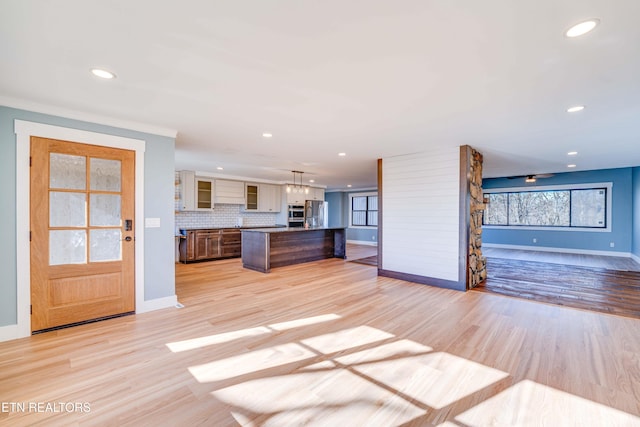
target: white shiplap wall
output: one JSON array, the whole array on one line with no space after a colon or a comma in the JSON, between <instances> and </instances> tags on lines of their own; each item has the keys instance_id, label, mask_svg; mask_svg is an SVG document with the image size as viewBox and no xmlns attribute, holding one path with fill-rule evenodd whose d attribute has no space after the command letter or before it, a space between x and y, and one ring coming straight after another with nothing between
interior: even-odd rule
<instances>
[{"instance_id":1,"label":"white shiplap wall","mask_svg":"<svg viewBox=\"0 0 640 427\"><path fill-rule=\"evenodd\" d=\"M460 213L459 209L460 151L459 147L450 148L386 158L382 159L382 258L384 270L454 281L459 281L459 229Z\"/></svg>"}]
</instances>

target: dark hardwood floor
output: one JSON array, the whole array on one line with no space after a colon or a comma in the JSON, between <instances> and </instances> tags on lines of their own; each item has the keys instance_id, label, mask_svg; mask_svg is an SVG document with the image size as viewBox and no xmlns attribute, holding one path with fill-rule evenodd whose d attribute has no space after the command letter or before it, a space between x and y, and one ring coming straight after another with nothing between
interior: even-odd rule
<instances>
[{"instance_id":1,"label":"dark hardwood floor","mask_svg":"<svg viewBox=\"0 0 640 427\"><path fill-rule=\"evenodd\" d=\"M584 265L570 265L557 262L563 255L558 255L555 259L542 262L530 260L535 258L535 254L530 254L529 259L524 259L523 254L509 258L487 256L488 279L474 290L476 291L498 294L552 304L636 318L640 318L640 272L630 269L622 270ZM601 258L599 265L620 265L621 260ZM547 259L553 255L546 254Z\"/></svg>"},{"instance_id":2,"label":"dark hardwood floor","mask_svg":"<svg viewBox=\"0 0 640 427\"><path fill-rule=\"evenodd\" d=\"M491 248L482 248L488 260L488 280L474 291L496 294L550 304L636 318L640 318L640 265L631 258L621 257ZM356 263L375 266L377 259L376 255L377 248L372 246L350 245L349 260Z\"/></svg>"}]
</instances>

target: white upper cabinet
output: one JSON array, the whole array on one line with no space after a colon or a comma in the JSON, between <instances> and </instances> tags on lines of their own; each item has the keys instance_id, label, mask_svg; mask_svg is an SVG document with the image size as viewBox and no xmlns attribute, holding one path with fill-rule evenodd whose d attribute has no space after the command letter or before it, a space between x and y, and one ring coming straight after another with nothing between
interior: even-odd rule
<instances>
[{"instance_id":1,"label":"white upper cabinet","mask_svg":"<svg viewBox=\"0 0 640 427\"><path fill-rule=\"evenodd\" d=\"M179 171L179 210L184 211L191 211L195 210L195 173L192 171Z\"/></svg>"},{"instance_id":2,"label":"white upper cabinet","mask_svg":"<svg viewBox=\"0 0 640 427\"><path fill-rule=\"evenodd\" d=\"M217 179L215 181L215 203L230 204L238 204L245 205L246 201L245 196L245 183L242 181L237 181Z\"/></svg>"},{"instance_id":3,"label":"white upper cabinet","mask_svg":"<svg viewBox=\"0 0 640 427\"><path fill-rule=\"evenodd\" d=\"M311 187L307 187L308 192L302 191L295 191L300 189L293 187L290 192L286 193L287 201L287 205L304 205L306 200L319 200L324 201L324 196L325 190L322 188Z\"/></svg>"},{"instance_id":4,"label":"white upper cabinet","mask_svg":"<svg viewBox=\"0 0 640 427\"><path fill-rule=\"evenodd\" d=\"M283 204L283 186L277 184L259 183L209 177L207 172L179 171L179 203L178 210L183 211L210 210L214 208L215 204L227 204L242 205L244 212L270 212L275 213L282 212ZM313 191L318 189L309 188L309 193L298 193L299 198L289 204L304 204L305 200L320 200L313 197L321 197ZM321 200L324 196L324 190L320 189L322 191Z\"/></svg>"},{"instance_id":5,"label":"white upper cabinet","mask_svg":"<svg viewBox=\"0 0 640 427\"><path fill-rule=\"evenodd\" d=\"M255 183L245 183L245 198L246 202L245 206L245 210L257 212L258 211L259 189L259 184Z\"/></svg>"},{"instance_id":6,"label":"white upper cabinet","mask_svg":"<svg viewBox=\"0 0 640 427\"><path fill-rule=\"evenodd\" d=\"M291 192L287 192L286 194L287 200L287 204L290 205L304 205L304 204L307 199L308 194L297 192L296 192L292 190Z\"/></svg>"},{"instance_id":7,"label":"white upper cabinet","mask_svg":"<svg viewBox=\"0 0 640 427\"><path fill-rule=\"evenodd\" d=\"M325 194L325 190L322 188L316 188L312 187L309 192L309 196L306 200L317 200L324 201Z\"/></svg>"},{"instance_id":8,"label":"white upper cabinet","mask_svg":"<svg viewBox=\"0 0 640 427\"><path fill-rule=\"evenodd\" d=\"M265 184L259 184L258 205L258 211L263 212L281 212L281 188L279 185Z\"/></svg>"},{"instance_id":9,"label":"white upper cabinet","mask_svg":"<svg viewBox=\"0 0 640 427\"><path fill-rule=\"evenodd\" d=\"M281 212L281 187L278 185L259 183L246 183L245 188L246 196L245 211L262 212Z\"/></svg>"},{"instance_id":10,"label":"white upper cabinet","mask_svg":"<svg viewBox=\"0 0 640 427\"><path fill-rule=\"evenodd\" d=\"M210 210L214 208L214 184L212 179L208 178L197 177L193 171L180 171L179 209L183 211Z\"/></svg>"},{"instance_id":11,"label":"white upper cabinet","mask_svg":"<svg viewBox=\"0 0 640 427\"><path fill-rule=\"evenodd\" d=\"M196 204L195 209L198 210L210 210L214 208L214 184L213 180L209 178L205 178L195 177L195 187L196 191L195 204Z\"/></svg>"}]
</instances>

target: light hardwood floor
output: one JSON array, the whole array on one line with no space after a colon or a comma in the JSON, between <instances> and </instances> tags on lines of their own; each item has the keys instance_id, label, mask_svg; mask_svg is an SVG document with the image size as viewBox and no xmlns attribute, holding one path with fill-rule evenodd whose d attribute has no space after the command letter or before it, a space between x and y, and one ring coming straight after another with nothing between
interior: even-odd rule
<instances>
[{"instance_id":1,"label":"light hardwood floor","mask_svg":"<svg viewBox=\"0 0 640 427\"><path fill-rule=\"evenodd\" d=\"M28 413L2 406L0 425L125 425L188 426L276 425L371 426L430 425L453 426L581 426L640 425L640 320L566 308L482 293L452 291L375 276L377 268L335 259L278 268L267 274L244 270L237 259L177 266L177 293L185 308L173 308L51 332L0 344L0 403L87 402L90 412ZM360 249L348 245L348 255Z\"/></svg>"}]
</instances>

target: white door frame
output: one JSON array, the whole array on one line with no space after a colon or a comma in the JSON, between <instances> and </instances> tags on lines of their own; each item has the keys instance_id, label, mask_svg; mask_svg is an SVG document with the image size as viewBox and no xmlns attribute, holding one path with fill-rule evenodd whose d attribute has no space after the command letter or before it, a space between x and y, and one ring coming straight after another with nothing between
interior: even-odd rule
<instances>
[{"instance_id":1,"label":"white door frame","mask_svg":"<svg viewBox=\"0 0 640 427\"><path fill-rule=\"evenodd\" d=\"M14 332L15 338L31 336L30 299L30 243L29 239L30 223L30 138L34 136L135 151L135 300L137 312L144 307L144 163L145 141L141 140L20 120L14 120L14 127L16 138L16 250L17 260L17 324Z\"/></svg>"}]
</instances>

